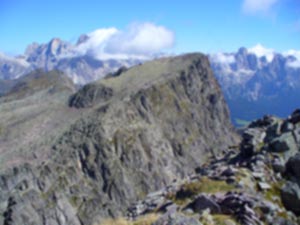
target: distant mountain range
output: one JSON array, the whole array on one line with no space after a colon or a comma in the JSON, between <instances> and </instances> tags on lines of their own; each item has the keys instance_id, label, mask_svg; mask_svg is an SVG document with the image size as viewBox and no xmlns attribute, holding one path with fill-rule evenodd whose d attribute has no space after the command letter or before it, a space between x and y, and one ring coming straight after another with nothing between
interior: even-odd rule
<instances>
[{"instance_id":1,"label":"distant mountain range","mask_svg":"<svg viewBox=\"0 0 300 225\"><path fill-rule=\"evenodd\" d=\"M231 115L234 123L238 123L246 120L247 121L263 116L265 114L271 114L284 117L290 114L294 108L300 107L300 102L298 97L300 93L300 51L291 51L284 53L277 53L260 45L258 45L253 48L248 49L244 48L240 48L236 53L220 53L210 55L211 66L221 85L226 99L229 105L231 111Z\"/></svg>"},{"instance_id":2,"label":"distant mountain range","mask_svg":"<svg viewBox=\"0 0 300 225\"><path fill-rule=\"evenodd\" d=\"M100 78L111 72L115 71L123 66L129 67L137 64L142 61L138 59L102 59L100 60L93 56L93 54L89 52L83 52L82 47L88 39L88 36L82 35L75 45L61 40L57 38L52 39L49 43L41 44L34 43L28 46L24 54L16 57L9 57L3 54L0 55L0 79L9 80L18 78L36 69L42 69L47 72L56 69L62 71L66 74L77 84L82 85Z\"/></svg>"},{"instance_id":3,"label":"distant mountain range","mask_svg":"<svg viewBox=\"0 0 300 225\"><path fill-rule=\"evenodd\" d=\"M300 92L300 51L290 51L283 53L277 53L271 49L267 49L260 45L248 49L243 47L236 52L230 53L218 53L209 55L211 66L223 90L226 99L230 107L232 120L237 125L258 118L265 114L273 114L282 117L288 116L293 109L299 107L300 103L298 99ZM55 69L62 71L78 85L83 85L103 77L109 73L116 71L121 67L130 67L138 64L146 60L145 58L106 58L100 59L95 56L94 52L86 51L89 38L89 35L81 35L75 45L56 38L52 39L49 43L43 44L34 43L28 46L24 54L16 57L10 57L3 54L0 55L0 95L8 91L14 84L14 80L38 68L48 71Z\"/></svg>"}]
</instances>

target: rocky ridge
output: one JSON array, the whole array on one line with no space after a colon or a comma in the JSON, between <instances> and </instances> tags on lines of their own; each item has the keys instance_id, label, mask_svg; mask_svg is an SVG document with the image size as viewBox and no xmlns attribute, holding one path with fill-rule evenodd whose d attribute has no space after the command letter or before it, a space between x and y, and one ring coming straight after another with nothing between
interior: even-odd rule
<instances>
[{"instance_id":1,"label":"rocky ridge","mask_svg":"<svg viewBox=\"0 0 300 225\"><path fill-rule=\"evenodd\" d=\"M62 72L56 71L45 72L41 70L36 70L23 77L16 80L11 90L0 98L0 155L0 171L19 165L25 162L40 164L42 160L47 159L51 146L60 135L64 132L64 128L68 126L70 121L74 121L78 117L79 113L67 107L66 103L70 95L74 93L76 89L72 81L66 76Z\"/></svg>"},{"instance_id":2,"label":"rocky ridge","mask_svg":"<svg viewBox=\"0 0 300 225\"><path fill-rule=\"evenodd\" d=\"M47 151L48 158L36 156L41 162L34 164L28 161L0 173L0 221L4 224L96 224L109 217L117 217L125 213L131 202L144 198L148 193L162 188L173 180L183 178L204 162L212 155L237 142L238 138L230 124L229 113L220 88L211 71L208 58L201 54L189 54L181 56L159 59L136 66L88 85L71 95L63 107L54 111L66 113L56 114L56 120L67 122L63 130L59 129L58 136L49 143ZM24 145L22 152L30 150L30 146ZM47 150L37 148L35 153L42 153ZM19 98L16 102L23 101ZM15 105L13 100L10 104Z\"/></svg>"},{"instance_id":3,"label":"rocky ridge","mask_svg":"<svg viewBox=\"0 0 300 225\"><path fill-rule=\"evenodd\" d=\"M137 221L141 216L146 217L150 212L158 215L152 224L158 225L167 224L193 224L197 225L206 224L212 225L217 224L226 224L259 225L263 224L290 225L299 224L300 208L300 182L299 169L300 155L299 151L300 141L300 110L296 110L293 114L286 119L281 119L271 116L267 116L253 122L246 128L242 130L242 140L237 149L232 148L221 152L204 165L197 167L194 172L184 179L175 181L157 192L151 193L144 199L132 205L127 212L127 221Z\"/></svg>"}]
</instances>

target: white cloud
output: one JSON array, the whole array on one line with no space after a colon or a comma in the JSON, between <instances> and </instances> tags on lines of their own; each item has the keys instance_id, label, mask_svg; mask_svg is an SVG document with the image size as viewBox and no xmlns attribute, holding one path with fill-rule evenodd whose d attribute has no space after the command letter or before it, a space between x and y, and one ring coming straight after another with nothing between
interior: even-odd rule
<instances>
[{"instance_id":1,"label":"white cloud","mask_svg":"<svg viewBox=\"0 0 300 225\"><path fill-rule=\"evenodd\" d=\"M298 68L300 68L300 51L294 50L290 50L285 52L282 54L286 57L291 56L295 58L296 59L290 60L288 61L286 65L289 67L297 69Z\"/></svg>"},{"instance_id":2,"label":"white cloud","mask_svg":"<svg viewBox=\"0 0 300 225\"><path fill-rule=\"evenodd\" d=\"M233 55L230 55L222 53L218 53L211 55L212 62L213 61L217 63L224 64L231 64L235 62L235 59Z\"/></svg>"},{"instance_id":3,"label":"white cloud","mask_svg":"<svg viewBox=\"0 0 300 225\"><path fill-rule=\"evenodd\" d=\"M270 62L273 60L275 53L276 52L272 49L265 48L265 47L260 44L258 44L251 48L248 48L248 52L254 54L258 57L266 57L267 61Z\"/></svg>"},{"instance_id":4,"label":"white cloud","mask_svg":"<svg viewBox=\"0 0 300 225\"><path fill-rule=\"evenodd\" d=\"M146 58L174 46L175 36L173 32L166 28L162 26L158 26L152 23L133 23L126 29L122 31L115 28L110 28L100 29L88 34L89 38L87 41L81 44L77 48L78 54L91 54L97 57L102 59L107 58Z\"/></svg>"},{"instance_id":5,"label":"white cloud","mask_svg":"<svg viewBox=\"0 0 300 225\"><path fill-rule=\"evenodd\" d=\"M88 34L88 39L77 47L77 51L82 54L87 54L96 52L100 51L102 52L107 42L114 34L118 33L118 30L115 28L101 28L103 29L98 29Z\"/></svg>"},{"instance_id":6,"label":"white cloud","mask_svg":"<svg viewBox=\"0 0 300 225\"><path fill-rule=\"evenodd\" d=\"M16 63L17 63L25 67L29 67L30 65L24 58L12 57L9 56L1 52L0 53L0 59L2 59L9 62Z\"/></svg>"},{"instance_id":7,"label":"white cloud","mask_svg":"<svg viewBox=\"0 0 300 225\"><path fill-rule=\"evenodd\" d=\"M164 27L155 25L151 23L146 23L142 24L134 24L130 26L125 32L120 32L111 39L106 47L106 51L110 53L141 54L155 53L160 51L162 49L169 48L174 45L174 34L170 31Z\"/></svg>"},{"instance_id":8,"label":"white cloud","mask_svg":"<svg viewBox=\"0 0 300 225\"><path fill-rule=\"evenodd\" d=\"M300 61L298 60L294 60L296 61L291 61L287 62L287 66L292 68L296 69L300 68Z\"/></svg>"},{"instance_id":9,"label":"white cloud","mask_svg":"<svg viewBox=\"0 0 300 225\"><path fill-rule=\"evenodd\" d=\"M248 14L252 14L264 12L268 12L279 0L244 0L242 8L244 12Z\"/></svg>"}]
</instances>

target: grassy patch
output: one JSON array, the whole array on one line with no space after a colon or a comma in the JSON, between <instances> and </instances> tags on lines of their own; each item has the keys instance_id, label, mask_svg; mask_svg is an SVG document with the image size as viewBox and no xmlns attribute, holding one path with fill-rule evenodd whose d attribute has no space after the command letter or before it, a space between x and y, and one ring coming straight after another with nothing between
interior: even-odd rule
<instances>
[{"instance_id":1,"label":"grassy patch","mask_svg":"<svg viewBox=\"0 0 300 225\"><path fill-rule=\"evenodd\" d=\"M211 214L208 212L204 212L201 217L200 220L200 222L204 225L228 225L230 224L239 225L240 223L236 221L236 220L232 215L218 214Z\"/></svg>"},{"instance_id":2,"label":"grassy patch","mask_svg":"<svg viewBox=\"0 0 300 225\"><path fill-rule=\"evenodd\" d=\"M219 214L214 214L216 215L212 215L213 220L215 225L222 225L235 224L239 224L233 217L229 215Z\"/></svg>"},{"instance_id":3,"label":"grassy patch","mask_svg":"<svg viewBox=\"0 0 300 225\"><path fill-rule=\"evenodd\" d=\"M195 195L203 192L206 193L214 194L220 192L226 192L234 189L234 187L233 186L228 184L224 181L219 181L210 179L206 177L204 177L199 180L200 181L188 183L183 185L183 189L187 190L191 192Z\"/></svg>"},{"instance_id":4,"label":"grassy patch","mask_svg":"<svg viewBox=\"0 0 300 225\"><path fill-rule=\"evenodd\" d=\"M172 194L168 196L168 198L180 205L186 204L188 200L201 193L205 193L212 194L226 192L234 190L234 186L228 184L224 181L219 181L210 179L206 177L202 177L201 180L194 182L184 184L181 188L176 194Z\"/></svg>"},{"instance_id":5,"label":"grassy patch","mask_svg":"<svg viewBox=\"0 0 300 225\"><path fill-rule=\"evenodd\" d=\"M98 225L150 225L156 221L158 219L159 215L160 214L147 214L147 215L140 217L137 220L133 221L126 220L125 218L111 219L106 220Z\"/></svg>"},{"instance_id":6,"label":"grassy patch","mask_svg":"<svg viewBox=\"0 0 300 225\"><path fill-rule=\"evenodd\" d=\"M271 188L267 190L266 191L264 194L266 199L276 204L282 208L284 208L283 204L282 204L280 192L282 185L283 187L283 182L279 182L271 184Z\"/></svg>"},{"instance_id":7,"label":"grassy patch","mask_svg":"<svg viewBox=\"0 0 300 225\"><path fill-rule=\"evenodd\" d=\"M236 182L242 185L244 190L253 190L257 191L257 182L252 175L251 171L248 169L244 168L240 168L236 174Z\"/></svg>"}]
</instances>

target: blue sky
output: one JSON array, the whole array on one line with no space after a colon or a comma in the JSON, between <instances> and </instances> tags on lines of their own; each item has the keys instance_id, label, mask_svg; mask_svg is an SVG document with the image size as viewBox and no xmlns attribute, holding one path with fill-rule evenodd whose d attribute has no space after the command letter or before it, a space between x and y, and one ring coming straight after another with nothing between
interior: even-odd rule
<instances>
[{"instance_id":1,"label":"blue sky","mask_svg":"<svg viewBox=\"0 0 300 225\"><path fill-rule=\"evenodd\" d=\"M161 48L174 53L197 51L205 52L234 51L242 46L251 47L259 43L266 47L281 51L292 49L300 50L300 0L186 0L182 1L160 0L143 1L139 0L128 0L124 1L78 0L73 1L63 0L0 0L0 52L11 54L23 53L27 45L33 42L45 43L54 37L58 37L64 40L75 42L80 34L92 32L100 28L114 28L124 33L129 32L134 24L151 24L155 26L162 27L173 34L173 39L157 45L154 49ZM164 34L156 36L164 38Z\"/></svg>"}]
</instances>

